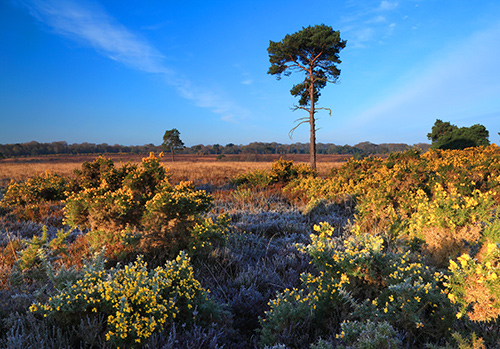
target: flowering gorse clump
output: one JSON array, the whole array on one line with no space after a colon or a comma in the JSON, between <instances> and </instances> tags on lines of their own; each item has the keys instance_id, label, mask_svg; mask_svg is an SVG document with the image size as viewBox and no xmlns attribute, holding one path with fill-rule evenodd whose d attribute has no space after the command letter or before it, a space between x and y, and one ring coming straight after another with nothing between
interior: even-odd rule
<instances>
[{"instance_id":1,"label":"flowering gorse clump","mask_svg":"<svg viewBox=\"0 0 500 349\"><path fill-rule=\"evenodd\" d=\"M316 176L316 170L312 169L309 165L302 163L294 164L292 160L286 160L281 158L273 163L269 171L263 170L255 170L240 174L232 178L231 182L241 187L242 186L265 187L271 184L278 183L286 183L301 178L312 178Z\"/></svg>"},{"instance_id":2,"label":"flowering gorse clump","mask_svg":"<svg viewBox=\"0 0 500 349\"><path fill-rule=\"evenodd\" d=\"M262 322L264 344L282 341L285 333L299 324L292 319L300 319L301 329L308 322L316 335L325 335L330 330L326 326L339 327L339 321L346 319L369 319L376 322L386 321L395 328L403 330L414 340L438 339L449 335L449 331L454 317L443 285L444 275L423 263L419 254L396 247L388 248L381 237L354 231L343 240L333 235L333 228L326 222L314 227L315 233L311 234L311 243L307 245L299 245L299 249L312 257L312 263L318 268L318 274L302 274L303 289L286 290L270 303L271 308Z\"/></svg>"},{"instance_id":3,"label":"flowering gorse clump","mask_svg":"<svg viewBox=\"0 0 500 349\"><path fill-rule=\"evenodd\" d=\"M312 201L320 199L338 200L347 195L355 197L357 203L355 223L360 231L372 234L383 234L388 233L395 237L408 238L418 238L423 240L425 253L431 255L437 265L443 266L450 259L465 252L464 246L478 240L480 236L481 223L489 220L499 199L498 189L500 185L500 148L494 145L484 148L480 147L463 150L433 150L423 154L413 151L391 154L387 160L375 158L366 158L362 160L351 160L341 167L332 170L330 177L326 179L308 178L292 182L286 190L302 193Z\"/></svg>"},{"instance_id":4,"label":"flowering gorse clump","mask_svg":"<svg viewBox=\"0 0 500 349\"><path fill-rule=\"evenodd\" d=\"M68 286L44 303L35 303L31 305L30 311L40 316L53 318L60 323L72 324L80 320L82 316L95 314L104 314L107 318L105 331L105 339L118 346L127 345L132 346L142 343L154 333L159 331L175 321L187 323L205 315L203 311L208 308L211 302L206 291L194 277L189 258L185 253L181 253L175 260L167 262L165 266L149 270L146 263L139 257L136 261L122 268L106 270L90 266L86 267L81 278Z\"/></svg>"},{"instance_id":5,"label":"flowering gorse clump","mask_svg":"<svg viewBox=\"0 0 500 349\"><path fill-rule=\"evenodd\" d=\"M388 248L381 237L354 232L342 242L333 238L333 228L325 223L315 227L317 233L311 236L312 244L300 247L313 257L313 263L330 278L348 281L342 283L343 289L355 305L353 314L376 321L384 320L416 337L427 336L435 337L444 336L451 323L451 315L443 286L444 274L424 264L420 255L396 246Z\"/></svg>"},{"instance_id":6,"label":"flowering gorse clump","mask_svg":"<svg viewBox=\"0 0 500 349\"><path fill-rule=\"evenodd\" d=\"M99 158L93 163L84 165L82 170L77 173L76 190L66 199L65 216L65 223L70 226L91 229L91 233L86 235L92 249L99 250L103 246L107 247L108 257L121 259L139 246L143 254L161 253L163 257L172 258L181 250L189 249L198 244L199 239L209 238L207 234L202 234L203 230L191 231L194 227L208 223L200 216L211 208L213 198L204 191L196 189L192 182L182 182L173 186L169 181L169 172L160 163L160 159L152 155L143 159L140 166L127 164L117 170L111 160Z\"/></svg>"},{"instance_id":7,"label":"flowering gorse clump","mask_svg":"<svg viewBox=\"0 0 500 349\"><path fill-rule=\"evenodd\" d=\"M73 191L66 200L65 215L65 223L73 227L96 229L111 231L123 230L128 226L140 226L145 205L159 190L169 186L168 179L168 171L160 164L160 160L151 153L149 157L143 159L140 167L132 164L125 164L120 168L116 168L112 160L99 157L92 163L84 163L81 170L75 171L76 177Z\"/></svg>"},{"instance_id":8,"label":"flowering gorse clump","mask_svg":"<svg viewBox=\"0 0 500 349\"><path fill-rule=\"evenodd\" d=\"M456 315L458 319L465 315L471 320L486 322L500 318L500 245L497 241L492 241L488 239L484 243L480 251L474 258L466 253L463 254L455 260L450 260L449 270L450 274L447 279L447 285L449 289L448 296L452 303L459 305L459 310Z\"/></svg>"},{"instance_id":9,"label":"flowering gorse clump","mask_svg":"<svg viewBox=\"0 0 500 349\"><path fill-rule=\"evenodd\" d=\"M12 211L18 218L24 220L41 221L46 220L51 217L59 221L62 216L58 204L66 198L66 192L69 187L69 180L52 172L48 171L43 173L19 182L11 181L7 189L3 198L0 202L0 206Z\"/></svg>"},{"instance_id":10,"label":"flowering gorse clump","mask_svg":"<svg viewBox=\"0 0 500 349\"><path fill-rule=\"evenodd\" d=\"M59 201L65 199L65 192L68 188L69 182L66 178L52 172L48 171L44 173L27 179L27 180L19 182L12 181L8 187L2 203L10 207L23 206L30 204L37 204L43 201Z\"/></svg>"}]
</instances>

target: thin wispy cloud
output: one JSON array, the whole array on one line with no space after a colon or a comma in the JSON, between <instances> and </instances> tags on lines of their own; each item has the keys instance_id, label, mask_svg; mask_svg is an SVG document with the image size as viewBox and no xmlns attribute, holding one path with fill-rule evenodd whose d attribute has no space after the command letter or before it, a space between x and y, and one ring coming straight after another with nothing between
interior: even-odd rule
<instances>
[{"instance_id":1,"label":"thin wispy cloud","mask_svg":"<svg viewBox=\"0 0 500 349\"><path fill-rule=\"evenodd\" d=\"M389 15L400 6L397 1L382 1L376 4L368 5L365 2L353 3L351 7L351 13L343 17L342 21L344 25L343 31L348 35L351 48L366 48L369 42L373 41L378 37L386 37L392 34L396 25L395 21L387 24Z\"/></svg>"},{"instance_id":2,"label":"thin wispy cloud","mask_svg":"<svg viewBox=\"0 0 500 349\"><path fill-rule=\"evenodd\" d=\"M151 73L158 73L171 74L170 70L165 67L162 61L163 57L159 52L149 45L144 40L133 34L124 27L116 22L97 4L84 2L47 0L45 1L21 1L29 10L31 15L47 26L57 34L64 36L92 47L105 56L135 69Z\"/></svg>"},{"instance_id":3,"label":"thin wispy cloud","mask_svg":"<svg viewBox=\"0 0 500 349\"><path fill-rule=\"evenodd\" d=\"M434 55L435 59L428 64L428 68L423 70L419 69L408 74L407 83L402 86L394 86L394 93L387 96L380 102L370 107L358 115L352 125L354 127L362 127L375 120L384 120L387 115L396 115L398 119L384 122L402 122L407 123L409 119L419 120L426 119L430 120L442 117L467 113L469 106L482 99L487 100L500 93L500 82L497 78L500 74L500 68L497 63L500 59L500 48L496 45L500 32L500 24L487 30L479 32L462 41L459 45L453 45ZM484 104L485 113L498 111L488 110L488 106ZM475 50L469 50L472 46Z\"/></svg>"},{"instance_id":4,"label":"thin wispy cloud","mask_svg":"<svg viewBox=\"0 0 500 349\"><path fill-rule=\"evenodd\" d=\"M381 2L378 8L379 11L388 11L396 9L398 6L398 2L382 1Z\"/></svg>"},{"instance_id":5,"label":"thin wispy cloud","mask_svg":"<svg viewBox=\"0 0 500 349\"><path fill-rule=\"evenodd\" d=\"M130 68L149 73L160 74L164 76L166 83L176 88L181 96L194 102L197 106L210 109L215 113L220 114L223 120L234 120L236 116L235 109L241 114L246 113L243 109L228 101L223 101L211 92L196 86L180 73L173 70L165 64L163 55L143 38L135 34L119 23L99 5L93 2L86 1L28 0L19 0L29 11L31 15L55 33L93 48L101 54Z\"/></svg>"}]
</instances>

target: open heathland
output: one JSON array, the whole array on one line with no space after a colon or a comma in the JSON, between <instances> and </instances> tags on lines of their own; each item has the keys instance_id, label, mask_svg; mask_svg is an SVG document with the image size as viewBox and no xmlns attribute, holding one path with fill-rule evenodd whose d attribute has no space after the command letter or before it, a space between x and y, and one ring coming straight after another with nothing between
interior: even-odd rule
<instances>
[{"instance_id":1,"label":"open heathland","mask_svg":"<svg viewBox=\"0 0 500 349\"><path fill-rule=\"evenodd\" d=\"M152 154L148 157L42 157L5 159L0 162L1 195L0 210L0 346L7 348L112 348L116 347L175 348L500 348L500 222L497 215L500 198L500 148L493 145L459 150L393 153L384 158L318 157L317 171L305 164L308 155L249 159L178 155L175 161Z\"/></svg>"}]
</instances>

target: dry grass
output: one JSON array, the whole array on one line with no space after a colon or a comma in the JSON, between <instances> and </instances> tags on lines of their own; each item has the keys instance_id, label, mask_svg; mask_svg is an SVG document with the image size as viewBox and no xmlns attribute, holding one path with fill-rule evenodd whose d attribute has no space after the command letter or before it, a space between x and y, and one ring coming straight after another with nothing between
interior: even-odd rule
<instances>
[{"instance_id":1,"label":"dry grass","mask_svg":"<svg viewBox=\"0 0 500 349\"><path fill-rule=\"evenodd\" d=\"M220 185L226 183L231 178L238 174L259 169L270 169L273 162L280 157L276 155L254 155L256 161L241 161L242 156L227 156L227 160L217 161L215 155L211 156L183 155L176 156L176 161L172 162L167 154L163 159L162 163L171 170L173 183L183 180L192 181L196 184L205 184ZM0 187L7 185L10 180L22 180L47 171L51 171L66 176L71 176L74 170L81 167L83 161L93 161L97 156L91 155L83 156L55 156L8 159L0 160ZM341 166L346 157L339 156L323 156L319 155L317 164L319 176L327 176L332 167ZM118 164L128 162L140 162L144 155L109 155ZM294 160L296 163L307 162L308 155L287 155L283 158Z\"/></svg>"}]
</instances>

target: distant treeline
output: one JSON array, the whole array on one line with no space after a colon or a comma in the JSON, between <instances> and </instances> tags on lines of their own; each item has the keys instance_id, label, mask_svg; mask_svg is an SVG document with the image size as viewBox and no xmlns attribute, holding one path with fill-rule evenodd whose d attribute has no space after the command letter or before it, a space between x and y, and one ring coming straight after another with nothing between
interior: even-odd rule
<instances>
[{"instance_id":1,"label":"distant treeline","mask_svg":"<svg viewBox=\"0 0 500 349\"><path fill-rule=\"evenodd\" d=\"M136 146L111 145L104 143L99 144L87 143L76 143L72 144L62 141L47 143L41 143L34 141L27 143L5 144L0 144L0 158L24 156L67 154L96 154L115 153L148 154L151 152L159 152L163 151L162 147L151 144ZM219 144L207 145L200 144L185 148L177 153L184 154L196 154L201 155L216 154L309 154L309 143L304 143L282 144L274 142L270 143L258 142L253 142L247 145L237 145L230 143L224 146ZM404 151L411 148L417 147L426 152L430 148L430 144L422 143L411 145L400 143L394 143L374 144L370 142L362 142L353 146L347 145L337 145L329 143L317 143L317 154L349 154L363 156L378 154L384 154L393 152Z\"/></svg>"}]
</instances>

